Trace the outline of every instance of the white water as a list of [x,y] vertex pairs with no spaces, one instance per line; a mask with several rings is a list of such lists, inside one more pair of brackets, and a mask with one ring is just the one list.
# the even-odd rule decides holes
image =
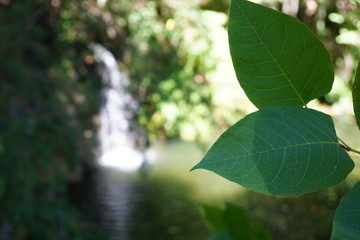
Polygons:
[[107,1],[108,0],[97,0],[97,3],[99,7],[104,7]]
[[144,164],[145,160],[144,154],[135,148],[135,143],[136,135],[131,129],[132,117],[137,107],[137,103],[128,92],[129,80],[125,74],[120,71],[116,60],[111,52],[99,44],[91,44],[90,48],[93,50],[96,62],[103,64],[101,75],[104,86],[102,90],[102,94],[104,102],[100,112],[100,117],[101,123],[99,133],[100,148],[99,151],[99,165],[106,167],[110,167],[129,172],[137,170]]

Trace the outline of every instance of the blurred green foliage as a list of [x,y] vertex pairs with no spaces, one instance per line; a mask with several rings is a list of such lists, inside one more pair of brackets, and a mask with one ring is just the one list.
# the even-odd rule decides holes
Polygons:
[[105,235],[99,228],[84,220],[68,201],[68,185],[82,177],[94,163],[93,148],[96,143],[97,114],[101,105],[100,88],[101,84],[89,44],[95,42],[103,44],[119,59],[123,70],[128,72],[133,81],[130,91],[141,101],[138,120],[152,138],[161,137],[177,137],[194,120],[206,125],[196,129],[195,137],[201,135],[201,131],[210,127],[210,103],[211,95],[205,75],[206,71],[214,67],[214,60],[207,57],[212,43],[206,36],[209,26],[204,25],[204,14],[197,5],[188,3],[186,7],[167,2],[140,1],[136,2],[120,1],[109,1],[103,9],[93,1],[84,2],[78,1],[38,0],[19,3],[14,1],[1,2],[0,52],[4,59],[0,73],[0,115],[0,147],[1,160],[0,165],[0,227],[1,239],[103,239]]
[[208,34],[213,26],[208,21],[208,11],[199,9],[199,3],[195,1],[123,1],[109,1],[103,16],[109,16],[108,37],[124,35],[125,39],[111,50],[122,60],[123,70],[127,72],[133,84],[132,92],[140,102],[138,122],[146,131],[150,139],[162,138],[176,138],[181,137],[193,140],[207,134],[213,123],[211,119],[211,92],[206,74],[215,67],[215,61],[210,54],[213,44]]
[[312,240],[330,239],[333,219],[335,211],[341,199],[352,187],[353,183],[345,183],[313,193],[298,196],[276,197],[259,194],[249,191],[236,199],[249,213],[251,221],[262,225],[271,232],[273,239],[290,239],[299,240],[303,239]]
[[271,240],[271,235],[267,230],[260,226],[253,226],[245,210],[235,205],[226,202],[224,209],[213,205],[201,204],[199,207],[201,215],[203,219],[207,226],[213,233],[208,239],[211,240],[240,240],[244,239],[251,240]]
[[58,5],[59,1],[30,0],[20,2],[10,1],[8,5],[0,5],[0,53],[3,59],[0,74],[0,140],[0,207],[0,239],[99,239],[106,235],[101,230],[85,221],[67,200],[67,184],[78,177],[76,173],[91,165],[91,139],[85,138],[83,133],[94,128],[91,117],[98,109],[100,103],[97,89],[100,85],[84,60],[87,50],[87,42],[72,38],[68,31],[71,22],[75,21],[71,16],[79,17],[74,6],[64,4]]

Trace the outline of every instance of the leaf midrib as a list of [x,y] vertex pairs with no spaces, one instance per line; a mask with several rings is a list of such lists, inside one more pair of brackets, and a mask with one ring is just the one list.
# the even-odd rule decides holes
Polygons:
[[271,149],[258,152],[251,153],[246,155],[242,155],[235,157],[233,157],[216,161],[216,162],[209,163],[200,165],[199,167],[209,165],[216,164],[222,162],[228,161],[230,160],[243,158],[252,156],[256,155],[270,152],[275,151],[285,150],[290,148],[294,148],[304,146],[312,145],[316,145],[321,144],[319,145],[326,144],[333,144],[338,145],[338,143],[336,142],[312,142],[310,143],[304,143],[292,145],[289,145]]
[[[237,0],[235,0],[236,5],[237,3],[238,8],[242,13],[244,17],[248,23],[251,28],[254,32],[260,41],[261,43],[269,54],[274,60],[274,61],[279,69],[281,70],[282,74],[286,79],[287,80],[297,96],[300,100],[302,102],[303,106],[306,106],[306,104],[304,100],[303,100],[301,96],[298,92],[295,87],[292,83],[289,78],[286,74],[281,66],[268,48],[262,40],[262,39],[257,32],[253,26],[248,19],[246,15],[241,8]],[[246,0],[242,0],[240,1],[244,1]]]

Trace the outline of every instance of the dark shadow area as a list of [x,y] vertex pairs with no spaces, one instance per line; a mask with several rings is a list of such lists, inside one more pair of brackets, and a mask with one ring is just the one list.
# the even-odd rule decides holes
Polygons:
[[299,196],[279,197],[275,197],[257,193],[252,191],[248,191],[239,196],[238,202],[246,209],[253,223],[262,225],[271,232],[273,239],[286,239],[299,240],[303,239],[312,240],[326,240],[330,239],[332,227],[332,223],[335,211],[341,199],[351,188],[350,184],[345,182],[335,187],[329,188],[317,192]]
[[84,171],[92,165],[95,125],[91,118],[98,112],[101,103],[98,90],[101,86],[93,65],[85,60],[89,53],[86,41],[69,38],[67,32],[70,21],[62,15],[70,12],[72,7],[55,1],[38,1],[10,1],[8,5],[0,5],[0,54],[3,59],[0,69],[0,160],[0,239],[101,239],[105,235],[98,227],[85,220],[69,202],[66,196],[66,187],[68,182],[76,181],[81,178]]

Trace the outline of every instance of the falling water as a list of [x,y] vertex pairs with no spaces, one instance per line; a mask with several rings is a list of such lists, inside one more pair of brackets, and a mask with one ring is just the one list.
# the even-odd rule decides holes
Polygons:
[[[117,62],[111,52],[98,44],[91,44],[91,48],[94,53],[95,59],[102,66],[100,74],[103,82],[102,94],[104,102],[100,112],[101,125],[99,131],[99,171],[89,180],[84,181],[83,186],[73,186],[73,192],[81,208],[92,218],[96,219],[108,233],[110,240],[137,240],[160,239],[203,239],[207,232],[201,223],[195,206],[187,199],[186,190],[182,184],[171,179],[161,182],[147,178],[147,174],[138,174],[137,170],[142,169],[141,173],[152,172],[150,165],[162,163],[158,150],[148,150],[143,153],[135,148],[138,135],[135,130],[133,118],[137,108],[137,103],[127,91],[130,83],[128,78],[119,70]],[[182,156],[184,152],[181,148],[180,152],[172,153],[165,159],[173,159],[173,156]]]
[[108,0],[97,0],[97,3],[99,7],[104,7],[107,1]]
[[111,52],[99,44],[93,44],[89,47],[94,51],[95,60],[103,65],[101,75],[104,86],[102,90],[102,94],[104,99],[104,103],[101,109],[100,114],[101,124],[99,134],[100,149],[99,150],[99,164],[102,166],[115,168],[124,171],[134,171],[140,168],[144,162],[144,154],[135,148],[135,142],[137,135],[132,129],[133,119],[133,114],[137,107],[137,103],[127,90],[130,82],[126,75],[120,71],[116,60]]
[[144,154],[135,148],[135,141],[137,134],[133,131],[134,125],[133,117],[137,107],[137,103],[127,90],[130,83],[126,75],[120,71],[117,62],[112,53],[101,45],[93,43],[90,47],[94,53],[95,60],[102,65],[100,74],[102,79],[103,86],[102,90],[103,104],[100,111],[100,121],[99,138],[98,161],[99,165],[103,167],[102,172],[102,176],[95,184],[97,200],[102,211],[100,215],[100,222],[108,232],[111,240],[131,239],[129,235],[129,221],[132,215],[134,203],[138,201],[133,184],[127,179],[130,173],[139,169],[145,162]]

